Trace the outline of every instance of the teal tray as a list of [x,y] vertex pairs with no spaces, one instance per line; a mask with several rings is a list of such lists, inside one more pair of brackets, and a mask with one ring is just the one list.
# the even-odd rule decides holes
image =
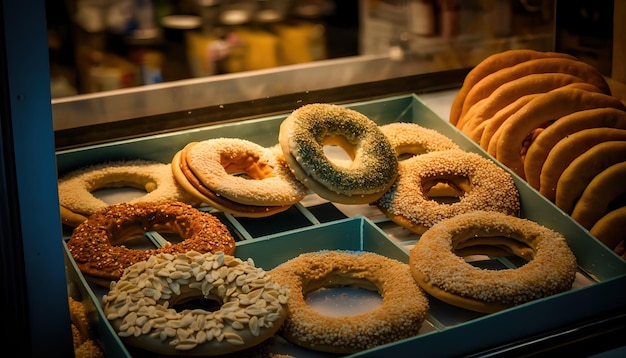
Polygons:
[[[420,356],[445,356],[466,355],[534,336],[601,316],[625,306],[626,294],[626,262],[594,238],[583,228],[507,168],[501,165],[453,126],[440,118],[419,100],[419,96],[407,95],[345,105],[366,115],[381,125],[394,122],[413,122],[436,130],[452,139],[464,150],[477,153],[496,162],[513,176],[521,197],[521,216],[537,222],[563,234],[578,259],[579,272],[572,290],[493,314],[479,314],[454,307],[432,299],[429,316],[420,334],[412,338],[359,353],[352,356],[381,356],[414,354],[418,351]],[[236,217],[206,208],[226,224],[237,239],[236,255],[244,259],[252,257],[258,266],[268,270],[304,252],[338,249],[371,251],[406,262],[410,248],[420,238],[391,222],[374,207],[366,205],[349,206],[329,203],[314,195],[310,195],[288,211],[267,218],[249,219]],[[58,152],[57,161],[59,174],[87,165],[106,161],[136,158],[149,159],[169,163],[174,154],[190,142],[219,137],[244,138],[268,147],[277,143],[279,125],[287,115],[277,115],[263,118],[187,130]],[[129,352],[119,340],[102,314],[100,306],[101,288],[89,286],[76,268],[71,257],[67,257],[69,271],[74,282],[83,288],[83,294],[92,301],[99,334],[110,356],[138,356],[137,352]],[[504,265],[512,265],[504,259],[498,259]],[[280,349],[285,344],[276,344]]]

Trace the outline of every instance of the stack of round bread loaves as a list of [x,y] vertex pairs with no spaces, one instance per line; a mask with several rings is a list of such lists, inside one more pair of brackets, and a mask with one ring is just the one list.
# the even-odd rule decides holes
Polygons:
[[450,122],[500,162],[509,168],[584,227],[599,240],[625,258],[624,243],[626,232],[618,229],[626,224],[626,188],[623,184],[626,179],[626,105],[612,94],[609,86],[602,74],[595,68],[568,54],[520,49],[495,54],[485,59],[469,72],[451,107]]

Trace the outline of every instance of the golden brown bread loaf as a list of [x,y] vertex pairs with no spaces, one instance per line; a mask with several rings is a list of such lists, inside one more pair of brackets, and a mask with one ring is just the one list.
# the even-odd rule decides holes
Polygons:
[[626,110],[625,101],[614,96],[605,78],[597,69],[567,54],[520,49],[506,51],[486,58],[469,72],[451,107],[450,122],[489,153],[586,228],[599,240],[624,258],[624,239],[616,236],[613,226],[626,221],[626,203],[623,199],[623,184],[618,185],[626,158],[623,148],[626,142]]

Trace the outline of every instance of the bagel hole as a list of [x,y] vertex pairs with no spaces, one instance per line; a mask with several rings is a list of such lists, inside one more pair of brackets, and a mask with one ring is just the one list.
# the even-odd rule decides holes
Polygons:
[[471,185],[469,179],[461,176],[443,176],[435,178],[426,178],[421,182],[423,191],[427,198],[443,204],[452,204],[460,201],[460,198],[469,190]]
[[133,250],[150,250],[167,245],[168,243],[175,244],[184,241],[184,237],[168,228],[160,227],[156,227],[148,228],[148,231],[144,231],[144,229],[136,225],[129,225],[131,226],[119,228],[111,237],[117,238],[109,243],[114,246],[123,246]]
[[339,166],[345,167],[349,167],[352,163],[352,159],[348,152],[338,145],[330,144],[332,145],[324,145],[323,149],[324,153],[328,159],[335,164]]
[[484,262],[479,266],[490,269],[498,269],[507,268],[500,265],[487,265],[483,263],[490,260],[494,262],[505,258],[516,267],[521,267],[533,259],[535,253],[534,249],[525,243],[517,239],[505,236],[491,236],[489,237],[476,235],[468,238],[460,242],[455,242],[453,250],[456,255],[464,258],[466,262],[478,265],[478,262]]
[[99,188],[92,191],[91,194],[95,197],[110,205],[119,204],[119,203],[128,202],[146,195],[149,191],[144,188],[139,188],[135,186],[128,185],[124,185],[120,184],[120,186],[114,186],[103,188]]
[[215,298],[210,297],[206,298],[202,297],[189,297],[191,298],[186,298],[174,303],[170,307],[178,312],[183,312],[181,311],[188,310],[201,309],[208,312],[213,312],[217,311],[221,308],[222,304]]
[[233,158],[224,154],[220,158],[222,166],[227,173],[233,176],[236,176],[252,180],[261,180],[265,178],[273,176],[273,170],[272,166],[260,160],[260,157],[258,153],[250,152],[245,152]]
[[305,302],[314,310],[326,316],[351,316],[365,313],[377,308],[382,304],[382,297],[379,293],[377,287],[371,282],[364,279],[348,278],[341,276],[331,274],[330,277],[310,282],[308,286],[304,288],[304,292]]
[[146,236],[141,234],[137,234],[126,238],[119,242],[112,242],[111,244],[114,246],[123,246],[129,249],[134,250],[140,250],[145,251],[154,249],[155,247],[154,243]]

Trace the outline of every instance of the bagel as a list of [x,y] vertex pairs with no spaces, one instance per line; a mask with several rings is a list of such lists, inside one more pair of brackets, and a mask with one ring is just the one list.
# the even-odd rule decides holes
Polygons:
[[544,93],[564,86],[573,83],[585,83],[583,79],[566,73],[539,73],[537,74],[529,74],[503,84],[497,88],[490,94],[473,105],[458,121],[456,127],[465,132],[471,132],[471,128],[485,120],[492,117],[496,112],[505,106],[521,97],[529,94]]
[[[536,94],[532,94],[521,97],[499,111],[492,117],[479,124],[471,131],[476,133],[469,136],[474,139],[477,135],[480,140],[477,141],[483,149],[487,151],[489,147],[489,144],[496,134],[500,126],[511,116],[533,99],[542,94],[538,93]],[[592,92],[600,92],[595,86],[585,83],[573,83],[560,88],[563,90],[570,88],[585,90]]]
[[529,185],[536,189],[540,189],[540,178],[541,170],[550,150],[562,139],[580,130],[598,127],[604,127],[626,129],[626,111],[614,108],[608,107],[606,108],[595,108],[577,111],[562,117],[553,123],[538,135],[529,147],[524,159],[524,168],[525,178]]
[[124,160],[114,161],[85,166],[69,172],[61,176],[58,181],[58,191],[62,222],[69,226],[76,227],[91,215],[111,204],[93,195],[97,190],[108,188],[133,188],[144,190],[144,194],[126,201],[130,203],[168,201],[178,201],[187,203],[191,205],[196,205],[200,202],[185,191],[176,181],[171,172],[170,165],[156,161],[136,159],[138,160]]
[[[200,356],[214,356],[234,353],[258,345],[273,336],[287,316],[285,305],[289,292],[274,281],[263,269],[256,267],[251,259],[246,261],[220,252],[203,254],[192,250],[178,254],[156,254],[127,268],[119,280],[112,282],[108,293],[102,297],[103,310],[112,327],[124,343],[159,355]],[[216,303],[218,310],[211,309],[210,302]]]
[[594,67],[584,62],[574,59],[549,57],[544,58],[529,60],[493,73],[483,78],[471,88],[467,95],[463,104],[462,110],[459,118],[463,117],[471,107],[480,100],[487,97],[496,89],[504,84],[530,74],[547,73],[564,73],[576,76],[593,85],[600,89],[602,94],[611,95],[611,90],[603,75]]
[[626,111],[624,104],[617,98],[606,94],[568,88],[569,89],[557,89],[537,96],[505,121],[498,130],[500,134],[496,141],[492,138],[489,145],[488,152],[504,165],[522,178],[525,178],[524,169],[523,141],[536,129],[545,128],[566,115],[574,112],[592,108],[611,107]]
[[[447,303],[477,312],[491,313],[568,290],[571,288],[576,276],[577,268],[576,258],[562,235],[533,221],[496,212],[473,211],[445,219],[425,232],[410,251],[409,263],[413,277],[426,292]],[[486,269],[474,266],[463,258],[458,249],[464,250],[472,254],[487,253],[494,256],[518,256],[529,262],[518,267],[499,270]]]
[[595,128],[585,129],[572,134],[558,142],[550,151],[542,168],[540,178],[540,193],[553,203],[555,200],[558,182],[564,171],[572,162],[575,159],[583,153],[596,145],[605,141],[626,141],[626,130],[614,128],[605,128],[599,127]]
[[252,217],[264,217],[286,210],[301,200],[307,194],[307,189],[293,175],[283,159],[282,154],[247,140],[235,138],[216,138],[187,144],[172,160],[172,169],[175,178],[183,187],[202,201],[217,209],[237,216]]
[[[395,151],[377,124],[364,115],[356,111],[336,105],[317,103],[303,106],[295,110],[281,123],[279,133],[279,142],[286,161],[296,177],[310,189],[321,197],[330,201],[346,204],[368,204],[375,201],[391,186],[397,175],[398,162]],[[325,155],[324,146],[334,144],[342,148],[352,159],[347,165],[335,163]]]
[[105,355],[100,346],[96,336],[94,328],[90,322],[88,317],[86,308],[82,302],[71,297],[69,297],[69,309],[71,326],[73,338],[74,356],[77,357],[104,358]]
[[593,178],[601,172],[611,166],[618,163],[626,161],[626,141],[604,141],[592,147],[572,161],[563,172],[560,177],[557,184],[555,201],[555,205],[565,212],[571,214],[576,202],[580,197],[585,189]]
[[[414,336],[418,334],[429,308],[426,296],[413,279],[407,264],[370,252],[337,250],[304,253],[269,271],[272,278],[290,292],[287,302],[288,316],[279,332],[285,339],[293,343],[316,351],[345,354],[354,353]],[[311,307],[305,300],[307,294],[321,288],[338,287],[344,286],[355,287],[378,292],[382,298],[382,304],[366,312],[336,316],[323,314]]]
[[428,152],[460,148],[453,140],[433,129],[423,127],[417,123],[403,122],[396,122],[380,126],[380,129],[387,138],[394,149],[398,160],[403,160],[416,155],[420,155]]
[[463,105],[468,92],[483,78],[499,70],[513,66],[533,59],[551,57],[555,57],[571,59],[576,59],[575,57],[567,54],[555,52],[545,52],[529,49],[514,49],[492,54],[477,64],[473,69],[469,71],[465,78],[461,88],[453,101],[449,118],[450,123],[455,125],[460,117]]
[[591,229],[598,220],[608,212],[612,210],[612,204],[626,194],[626,163],[626,159],[625,161],[612,165],[599,173],[591,180],[576,203],[570,217],[587,229]]
[[624,253],[618,251],[618,246],[623,245],[626,238],[626,230],[623,229],[626,227],[626,206],[622,206],[614,210],[610,211],[600,218],[589,230],[591,235],[592,235],[606,246],[613,250],[624,258]]
[[[400,162],[398,178],[392,187],[376,203],[377,207],[393,221],[413,232],[421,234],[443,219],[474,210],[498,211],[510,215],[516,215],[519,210],[519,193],[510,175],[492,161],[477,154],[458,150],[447,150],[428,153]],[[459,191],[458,201],[450,203],[440,202],[429,197],[430,188],[441,183],[445,183]]]
[[[77,265],[87,280],[107,288],[111,281],[118,280],[126,268],[155,254],[162,253],[174,254],[193,250],[201,252],[214,252],[221,251],[231,255],[235,250],[235,241],[226,226],[214,216],[179,202],[146,202],[133,204],[123,203],[109,206],[91,216],[74,229],[67,243],[68,249]],[[166,244],[158,248],[144,250],[127,247],[124,244],[142,235],[148,231],[178,234],[183,241],[175,243],[166,242]]]
[[188,192],[203,202],[218,210],[229,213],[235,213],[244,217],[266,217],[287,210],[290,206],[267,207],[250,205],[243,205],[218,196],[213,192],[204,186],[196,176],[192,173],[187,164],[185,154],[185,149],[196,144],[196,142],[191,142],[185,146],[185,148],[176,153],[172,160],[172,170],[177,182]]

